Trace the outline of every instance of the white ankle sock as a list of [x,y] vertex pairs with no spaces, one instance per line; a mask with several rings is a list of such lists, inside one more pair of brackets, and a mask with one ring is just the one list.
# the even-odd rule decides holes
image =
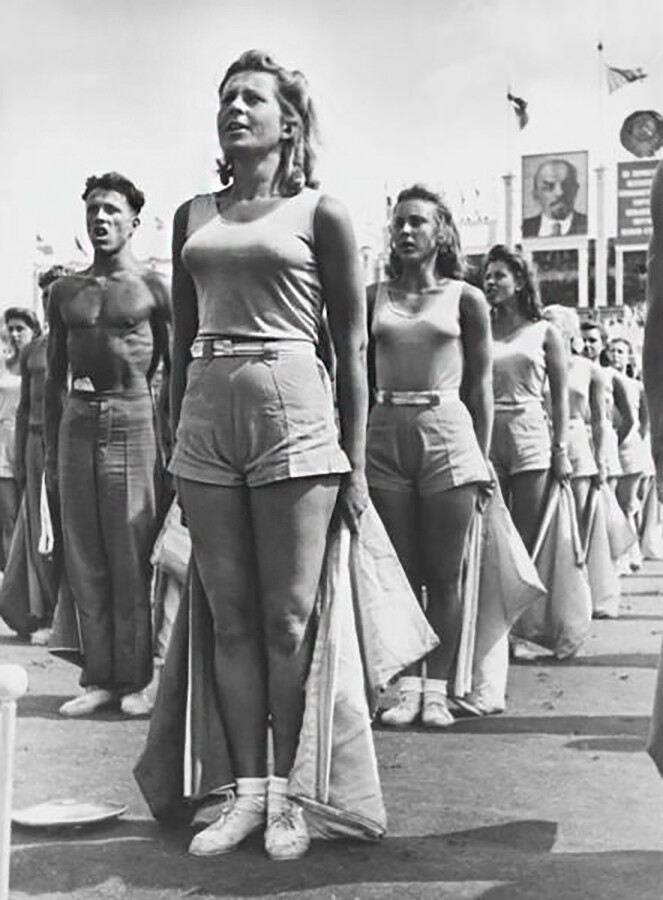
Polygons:
[[424,695],[425,693],[447,696],[447,680],[426,678],[424,681]]
[[261,802],[264,806],[268,782],[268,778],[236,778],[237,790],[237,800],[248,800],[252,806],[257,805]]
[[288,778],[271,775],[269,778],[267,790],[268,796],[268,807],[270,815],[278,812],[283,809],[287,801]]

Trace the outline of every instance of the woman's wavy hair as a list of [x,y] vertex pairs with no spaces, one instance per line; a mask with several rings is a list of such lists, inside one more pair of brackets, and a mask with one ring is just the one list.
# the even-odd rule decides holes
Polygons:
[[[400,203],[410,200],[420,200],[431,203],[434,208],[435,221],[438,227],[437,253],[435,263],[435,275],[439,278],[447,278],[462,279],[466,271],[465,261],[462,254],[459,233],[450,210],[439,194],[429,189],[425,186],[417,183],[403,190],[399,193],[394,206],[394,212]],[[386,273],[393,279],[398,278],[402,272],[402,264],[392,244]]]
[[[283,196],[294,196],[305,187],[317,188],[319,183],[314,174],[316,159],[314,144],[318,137],[317,120],[306,77],[299,70],[290,71],[281,66],[266,52],[253,49],[245,52],[228,68],[219,86],[219,96],[231,78],[241,72],[265,72],[274,76],[276,95],[284,120],[290,124],[291,134],[282,141],[281,158],[277,176],[277,187]],[[217,160],[218,173],[224,187],[231,182],[233,173],[233,160],[229,159]]]
[[516,280],[520,282],[520,287],[517,295],[521,313],[533,322],[542,319],[542,306],[538,293],[534,276],[527,262],[523,256],[502,244],[495,244],[489,251],[483,260],[482,271],[482,281],[485,276],[488,265],[494,262],[500,262],[506,265]]

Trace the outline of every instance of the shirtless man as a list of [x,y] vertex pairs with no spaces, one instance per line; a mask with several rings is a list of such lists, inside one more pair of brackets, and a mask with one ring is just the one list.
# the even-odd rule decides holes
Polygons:
[[147,714],[150,709],[144,690],[153,676],[149,588],[149,559],[156,528],[155,493],[156,438],[149,381],[162,358],[168,371],[168,345],[169,297],[161,279],[134,259],[130,244],[145,197],[129,180],[114,172],[88,178],[84,192],[87,232],[94,249],[94,263],[86,271],[60,279],[52,288],[49,305],[49,339],[44,421],[46,479],[51,495],[59,498],[66,569],[79,618],[84,662],[80,684],[86,692],[62,705],[60,714],[70,717],[85,715],[119,700],[122,711],[128,716]]

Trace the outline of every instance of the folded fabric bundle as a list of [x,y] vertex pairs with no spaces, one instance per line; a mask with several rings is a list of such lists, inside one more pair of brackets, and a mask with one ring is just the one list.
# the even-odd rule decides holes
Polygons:
[[[358,534],[352,534],[342,522],[330,531],[317,602],[319,622],[306,689],[306,704],[296,759],[289,790],[304,807],[312,834],[325,838],[354,836],[372,840],[384,834],[386,823],[373,744],[368,696],[396,673],[424,656],[438,643],[409,586],[376,512],[370,507],[362,515]],[[144,750],[133,772],[155,818],[178,821],[190,818],[199,802],[232,787],[235,779],[216,690],[214,672],[214,634],[208,604],[192,558],[186,587],[172,633]]]
[[640,528],[640,543],[643,559],[663,559],[663,523],[661,519],[660,505],[657,494],[655,477],[648,477],[645,494],[642,505]]
[[455,684],[455,696],[462,697],[471,692],[490,699],[489,705],[504,706],[508,664],[508,648],[504,642],[512,625],[531,604],[546,597],[546,592],[534,564],[514,524],[496,479],[492,493],[481,511],[477,511],[475,522],[468,533],[463,598],[464,606],[469,607],[464,617]]
[[618,616],[621,593],[621,584],[615,562],[612,557],[608,529],[608,510],[606,492],[612,494],[610,488],[604,485],[591,487],[588,499],[587,534],[585,548],[588,577],[590,586],[593,612],[594,616],[614,618]]
[[551,488],[542,522],[532,555],[542,582],[548,590],[548,596],[537,601],[518,619],[512,631],[515,635],[552,650],[558,659],[571,658],[579,649],[591,628],[592,610],[591,593],[578,529],[574,499],[570,485],[566,482],[555,482]]

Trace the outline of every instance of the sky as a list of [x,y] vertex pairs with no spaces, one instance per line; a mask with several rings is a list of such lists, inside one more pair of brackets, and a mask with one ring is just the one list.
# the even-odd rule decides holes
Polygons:
[[[217,86],[227,66],[246,48],[268,49],[284,66],[301,69],[308,77],[321,124],[320,174],[324,190],[348,204],[360,244],[379,244],[384,223],[385,194],[418,180],[444,192],[456,217],[495,217],[503,229],[505,172],[519,174],[521,154],[588,150],[590,171],[590,210],[595,202],[592,173],[600,163],[606,166],[608,234],[615,230],[615,161],[629,158],[617,141],[621,122],[633,109],[663,109],[662,0],[294,0],[4,0],[0,4],[0,264],[3,272],[1,306],[32,305],[34,264],[87,260],[74,244],[77,237],[89,253],[80,196],[87,176],[115,168],[142,187],[148,199],[134,244],[137,256],[168,256],[172,214],[191,195],[215,189]],[[605,63],[625,68],[642,67],[650,77],[608,96],[596,46],[603,41]],[[507,86],[529,103],[530,123],[521,133],[505,96]],[[49,258],[37,251],[36,234],[55,249]]]

